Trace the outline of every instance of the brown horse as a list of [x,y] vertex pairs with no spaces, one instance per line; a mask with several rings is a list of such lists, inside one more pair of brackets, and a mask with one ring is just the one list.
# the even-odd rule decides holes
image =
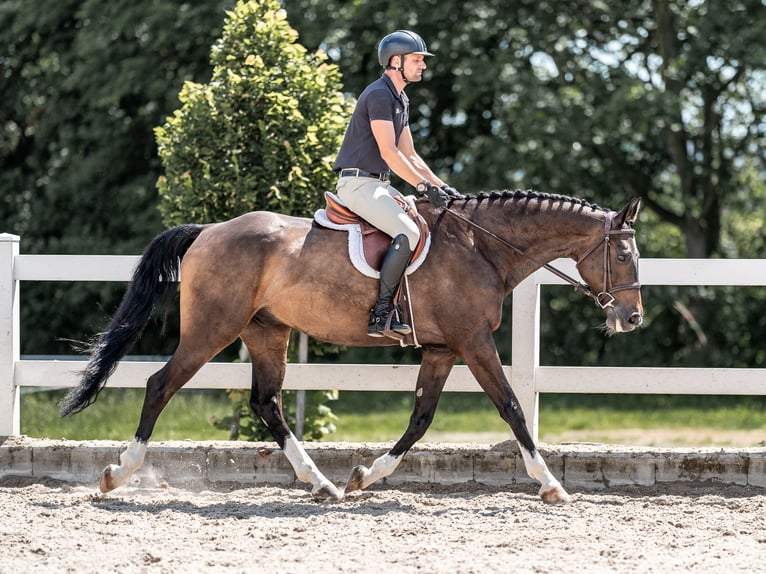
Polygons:
[[[178,226],[161,233],[146,248],[122,302],[107,328],[95,341],[91,358],[79,383],[61,402],[62,415],[80,411],[93,402],[119,361],[139,337],[159,299],[174,292],[181,258],[180,343],[168,363],[147,380],[145,399],[134,440],[120,457],[120,464],[106,467],[99,486],[104,493],[124,484],[142,464],[156,420],[172,396],[207,362],[239,337],[248,348],[252,361],[251,407],[269,429],[301,481],[311,483],[315,497],[340,499],[344,494],[321,473],[289,428],[282,413],[281,394],[290,331],[294,328],[323,341],[352,346],[396,345],[392,339],[370,338],[366,333],[367,317],[377,292],[376,280],[356,272],[347,255],[345,233],[319,227],[309,219],[255,211],[220,224]],[[362,489],[393,472],[406,452],[423,436],[431,422],[443,387],[457,357],[461,358],[517,437],[528,474],[541,483],[540,496],[547,502],[565,502],[569,496],[548,469],[529,434],[522,411],[504,372],[491,334],[500,325],[502,301],[520,281],[555,258],[571,257],[588,285],[576,284],[605,310],[607,331],[628,332],[642,324],[642,306],[638,276],[638,253],[632,228],[640,203],[634,199],[616,213],[577,199],[525,191],[484,193],[456,201],[441,211],[420,200],[417,205],[433,232],[430,256],[409,278],[418,341],[422,346],[422,362],[417,380],[414,411],[404,434],[391,450],[368,467],[354,467],[344,492]]]

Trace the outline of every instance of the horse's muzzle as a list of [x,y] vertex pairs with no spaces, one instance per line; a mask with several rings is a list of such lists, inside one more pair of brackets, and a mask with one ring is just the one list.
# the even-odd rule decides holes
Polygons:
[[632,331],[642,325],[643,321],[643,316],[641,312],[634,310],[628,315],[627,313],[622,313],[612,306],[605,309],[607,317],[606,320],[606,326],[608,330],[614,333],[623,333]]

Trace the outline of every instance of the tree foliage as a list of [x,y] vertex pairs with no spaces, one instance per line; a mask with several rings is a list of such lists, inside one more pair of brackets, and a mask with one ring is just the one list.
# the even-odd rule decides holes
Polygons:
[[[408,86],[413,131],[418,150],[439,173],[464,192],[519,187],[579,196],[616,209],[634,194],[645,198],[637,236],[643,257],[766,257],[766,120],[766,15],[762,0],[723,1],[637,0],[607,3],[597,0],[502,0],[396,2],[392,1],[282,0],[287,20],[254,19],[221,35],[227,2],[179,3],[168,0],[142,0],[119,6],[91,0],[41,0],[32,7],[18,0],[0,2],[0,189],[0,231],[20,234],[24,253],[138,253],[165,221],[216,220],[257,207],[304,214],[332,183],[328,157],[334,156],[345,119],[320,116],[321,107],[348,104],[337,91],[353,97],[380,74],[374,47],[382,36],[398,27],[418,30],[434,53],[424,82]],[[542,360],[549,364],[636,364],[750,366],[766,365],[766,320],[759,311],[766,299],[762,289],[644,287],[647,327],[628,336],[607,338],[593,326],[602,322],[600,312],[574,293],[544,288]],[[22,309],[22,353],[66,353],[68,346],[55,340],[99,328],[117,303],[125,286],[23,284]],[[199,124],[193,138],[168,142],[175,164],[166,166],[161,219],[156,184],[163,171],[152,129],[161,124],[167,136],[193,115]],[[417,353],[394,347],[384,351],[349,350],[356,360],[418,361]],[[147,332],[136,352],[163,353],[172,350],[173,342]],[[329,138],[313,142],[306,127],[327,120]],[[509,362],[509,328],[496,335],[504,361]],[[268,85],[252,83],[256,65],[270,80]],[[255,27],[272,27],[274,38],[259,34]],[[300,79],[301,86],[289,85],[287,71]],[[277,46],[298,56],[291,64]],[[186,81],[180,109],[177,94]]]
[[155,132],[166,173],[158,181],[163,219],[169,224],[192,221],[203,222],[222,220],[256,209],[270,210],[299,215],[313,214],[324,191],[333,188],[331,165],[340,143],[351,107],[341,92],[340,73],[321,51],[310,53],[296,41],[298,34],[289,24],[277,0],[239,2],[227,16],[222,36],[212,49],[213,78],[206,84],[186,82],[179,96],[183,105]]
[[[382,36],[398,27],[418,30],[433,53],[425,82],[407,88],[413,106],[411,120],[419,151],[447,179],[463,191],[516,187],[533,188],[586,198],[619,209],[630,196],[644,198],[638,238],[643,257],[764,257],[766,210],[764,201],[766,111],[766,6],[758,0],[734,2],[646,0],[606,3],[597,0],[435,1],[406,5],[398,2],[285,0],[285,5],[306,46],[321,45],[340,64],[348,91],[357,94],[378,72],[374,47]],[[645,329],[627,337],[606,338],[594,326],[602,322],[601,312],[576,295],[545,287],[542,361],[548,364],[615,364],[750,366],[765,364],[756,342],[766,332],[759,313],[748,312],[766,298],[759,290],[737,301],[741,289],[644,288],[647,318]],[[509,362],[510,332],[506,322],[495,336],[503,359]]]
[[[617,208],[630,196],[640,196],[657,217],[657,223],[666,223],[681,232],[686,257],[721,255],[721,230],[740,198],[752,196],[754,179],[746,176],[746,164],[762,176],[766,167],[764,152],[766,95],[766,6],[759,0],[733,2],[646,0],[607,3],[596,0],[523,0],[512,3],[496,0],[424,2],[407,6],[397,2],[285,0],[286,7],[307,45],[323,45],[342,67],[347,88],[356,94],[376,72],[375,43],[386,33],[397,28],[416,28],[437,56],[428,60],[430,71],[427,81],[408,89],[414,102],[413,123],[423,154],[454,183],[469,190],[527,186],[586,198]],[[648,246],[645,255],[668,256],[661,244]]]
[[[161,171],[152,130],[176,104],[179,89],[185,80],[203,80],[209,76],[208,54],[212,43],[220,34],[226,1],[209,1],[202,4],[144,0],[123,4],[83,0],[41,0],[34,5],[18,0],[0,2],[0,166],[0,231],[21,235],[21,253],[137,254],[162,227],[154,185]],[[125,285],[34,283],[23,285],[21,353],[71,353],[66,338],[81,338],[100,329],[119,302]],[[169,351],[172,347],[148,332],[135,352],[156,354]]]

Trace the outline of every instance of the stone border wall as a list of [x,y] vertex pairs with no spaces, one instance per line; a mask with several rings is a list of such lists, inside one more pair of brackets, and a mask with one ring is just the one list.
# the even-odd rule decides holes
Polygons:
[[[580,443],[557,445],[540,445],[540,450],[553,474],[569,489],[590,490],[633,485],[642,486],[678,482],[713,482],[766,488],[766,448],[733,449],[649,448]],[[202,489],[225,485],[251,485],[260,483],[295,484],[296,478],[287,460],[274,443],[173,441],[150,443],[143,469],[136,474],[136,480],[166,482],[176,487]],[[473,482],[494,486],[531,484],[515,442],[507,441],[493,446],[474,444],[417,444],[405,457],[396,472],[384,481],[390,485],[413,482],[449,485]],[[78,441],[33,439],[21,436],[0,438],[0,479],[12,477],[49,479],[96,485],[105,466],[116,462],[128,443],[109,441]],[[336,484],[344,484],[352,468],[358,464],[370,465],[375,458],[389,449],[392,444],[330,443],[305,443],[305,447],[323,473]]]

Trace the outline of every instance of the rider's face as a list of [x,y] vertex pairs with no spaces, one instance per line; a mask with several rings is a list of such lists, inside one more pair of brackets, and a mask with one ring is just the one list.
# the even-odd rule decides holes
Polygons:
[[407,80],[411,82],[418,82],[422,80],[423,71],[427,68],[424,56],[419,54],[407,54],[403,59],[404,75]]

